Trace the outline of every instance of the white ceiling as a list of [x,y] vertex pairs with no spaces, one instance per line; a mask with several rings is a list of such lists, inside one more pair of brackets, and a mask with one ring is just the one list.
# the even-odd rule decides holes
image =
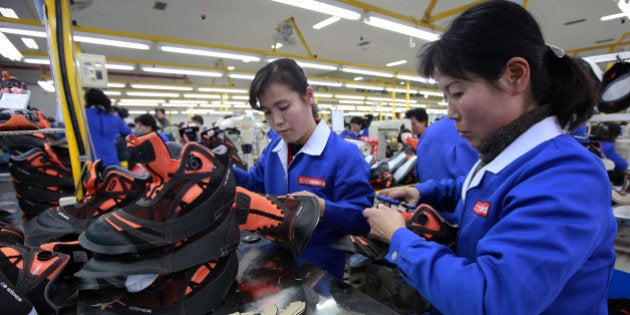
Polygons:
[[[381,67],[390,62],[405,59],[408,63],[393,69],[415,71],[415,57],[424,41],[369,26],[359,21],[342,20],[320,30],[315,30],[311,27],[329,16],[267,0],[159,0],[167,4],[164,10],[154,10],[155,0],[75,0],[71,10],[72,18],[79,26],[238,47],[242,48],[271,51],[272,37],[279,23],[288,18],[293,17],[312,53],[321,59]],[[629,31],[630,22],[622,24],[620,19],[604,22],[600,21],[600,17],[620,12],[614,0],[539,0],[527,2],[529,9],[541,25],[547,42],[568,50],[614,43]],[[148,52],[87,44],[81,44],[81,50],[86,53],[101,54],[114,58],[169,62],[194,65],[217,67],[217,58],[188,56],[161,52],[154,49]],[[376,6],[403,15],[418,19],[422,17],[431,0],[362,0],[366,4]],[[21,0],[2,0],[0,6],[13,8],[22,19],[38,19],[33,1]],[[455,9],[472,2],[459,0],[437,0],[432,15]],[[307,56],[305,48],[298,40],[294,46],[286,45],[278,50],[279,53]],[[225,59],[225,65],[242,69],[257,70],[264,62],[246,64]],[[608,53],[607,48],[583,52],[579,56],[585,56]],[[340,77],[339,73],[327,73],[308,70],[309,75]],[[20,50],[27,50],[17,37],[7,35]],[[435,22],[437,27],[446,27],[452,16]],[[42,51],[46,51],[45,39],[36,39]],[[0,65],[10,65],[15,64],[0,56]],[[616,51],[630,50],[628,45],[620,47]],[[565,25],[565,23],[584,19],[583,22]],[[201,18],[202,11],[206,14],[206,19]],[[370,42],[360,46],[360,42]],[[630,42],[630,37],[623,41]],[[237,83],[245,85],[249,82]]]

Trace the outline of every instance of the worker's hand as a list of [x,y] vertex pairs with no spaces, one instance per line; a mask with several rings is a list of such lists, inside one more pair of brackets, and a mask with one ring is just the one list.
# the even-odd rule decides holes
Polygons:
[[419,191],[414,187],[393,187],[395,188],[384,189],[379,192],[379,196],[380,195],[394,199],[403,200],[407,203],[411,205],[416,205],[419,203],[421,196]]
[[371,227],[370,234],[375,237],[385,242],[390,243],[393,235],[398,229],[405,227],[405,221],[401,214],[396,210],[383,205],[379,205],[378,208],[373,207],[364,209],[363,214],[366,217]]
[[317,198],[319,205],[320,215],[320,219],[323,218],[325,210],[325,200],[311,192],[307,191],[298,191],[300,192],[296,192],[289,194],[289,196],[294,195],[310,196],[315,197]]

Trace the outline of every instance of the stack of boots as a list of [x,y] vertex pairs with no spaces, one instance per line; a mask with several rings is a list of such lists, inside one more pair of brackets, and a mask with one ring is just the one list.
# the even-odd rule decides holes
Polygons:
[[124,207],[137,201],[144,193],[150,178],[148,174],[137,174],[118,166],[112,166],[104,167],[101,160],[96,160],[89,171],[85,172],[82,181],[85,195],[79,202],[71,205],[51,207],[30,220],[23,222],[28,235],[26,243],[30,245],[37,245],[51,241],[68,241],[77,240],[79,234],[85,230],[96,218],[115,209]]
[[12,155],[9,160],[10,164],[9,170],[13,180],[16,194],[20,207],[26,216],[33,216],[38,214],[52,206],[58,206],[60,198],[74,195],[74,186],[69,159],[69,154],[64,142],[50,143],[45,143],[43,148],[34,148],[24,153],[17,155]]
[[37,248],[31,248],[24,245],[16,244],[10,245],[0,245],[0,273],[6,282],[13,286],[15,295],[11,294],[15,301],[19,301],[18,297],[23,297],[31,303],[39,314],[50,314],[56,311],[54,306],[50,304],[47,298],[46,292],[50,290],[50,284],[55,282],[69,261],[69,256],[61,253],[56,253]]
[[216,222],[226,217],[234,199],[235,183],[231,168],[224,167],[205,146],[192,142],[185,145],[179,157],[170,156],[168,148],[156,132],[139,137],[128,135],[128,149],[151,175],[151,182],[144,196],[135,203],[101,216],[90,225],[79,237],[81,245],[95,253],[113,255],[128,253],[137,253],[175,244],[206,230]]
[[280,243],[296,256],[300,255],[305,248],[319,220],[320,213],[318,199],[313,196],[273,196],[254,193],[241,187],[237,187],[235,204],[233,209],[237,214],[241,230],[245,230],[258,233],[270,240]]
[[150,314],[210,314],[221,304],[234,286],[239,266],[236,252],[232,252],[227,256],[196,265],[187,269],[158,277],[150,286],[140,291],[133,293],[120,294],[112,293],[112,302],[98,304],[90,303],[80,310],[87,314],[137,314],[141,313]]

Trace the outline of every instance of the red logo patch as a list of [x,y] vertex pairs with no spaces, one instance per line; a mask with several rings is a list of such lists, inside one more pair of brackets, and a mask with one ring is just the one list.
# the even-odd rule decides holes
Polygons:
[[483,217],[487,217],[491,206],[490,202],[484,202],[480,200],[477,200],[472,210],[474,213]]
[[326,183],[325,179],[309,177],[302,176],[298,176],[298,184],[308,186],[316,187],[321,188],[325,188],[326,184]]

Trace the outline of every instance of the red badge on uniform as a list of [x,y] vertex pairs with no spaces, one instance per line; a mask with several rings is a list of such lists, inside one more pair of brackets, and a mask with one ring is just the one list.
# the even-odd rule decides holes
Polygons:
[[474,213],[483,217],[487,217],[491,206],[490,202],[484,202],[480,200],[477,200],[472,210]]
[[326,184],[326,183],[325,179],[319,178],[300,176],[298,178],[298,184],[308,186],[316,187],[321,188],[325,188]]

